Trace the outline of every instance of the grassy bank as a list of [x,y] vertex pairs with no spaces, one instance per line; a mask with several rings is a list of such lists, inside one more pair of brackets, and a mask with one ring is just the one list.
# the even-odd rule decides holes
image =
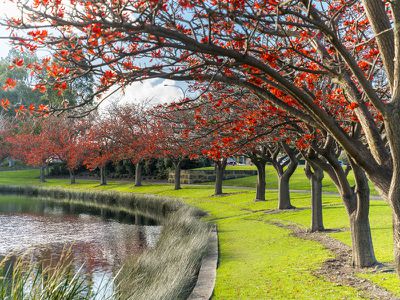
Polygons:
[[[51,179],[43,185],[76,189],[131,192],[142,194],[151,194],[168,197],[177,197],[187,203],[210,213],[207,219],[217,224],[219,229],[220,258],[214,299],[361,299],[360,292],[351,287],[337,285],[313,275],[314,271],[318,269],[324,261],[332,257],[332,253],[316,242],[293,237],[290,231],[275,226],[270,222],[293,223],[303,227],[308,227],[310,222],[310,200],[308,194],[293,194],[293,203],[299,210],[271,214],[267,212],[277,207],[277,192],[267,192],[267,202],[254,202],[254,191],[242,189],[226,189],[227,195],[220,197],[212,197],[213,189],[208,186],[185,186],[181,191],[174,191],[170,185],[146,185],[139,188],[128,182],[112,182],[107,186],[99,186],[97,181],[79,181],[77,185],[70,186],[67,179]],[[383,201],[371,201],[371,227],[377,258],[383,262],[391,262],[393,258],[392,251],[393,246],[390,209]],[[331,236],[340,240],[349,246],[351,241],[348,220],[339,198],[331,195],[325,195],[323,199],[325,228],[342,229],[340,232],[330,233]],[[0,184],[38,184],[37,171],[20,171],[18,172],[0,172]],[[364,273],[359,275],[368,278],[400,295],[400,282],[394,273]],[[303,186],[306,178],[302,174]]]
[[[37,201],[33,197],[43,200],[66,202],[76,205],[83,205],[135,215],[140,214],[156,220],[163,226],[161,236],[155,248],[145,250],[141,255],[127,260],[124,264],[120,274],[115,278],[115,299],[186,299],[195,284],[202,257],[207,247],[210,229],[207,224],[199,220],[199,216],[204,215],[200,210],[192,208],[177,200],[142,194],[122,193],[111,191],[105,192],[94,190],[67,189],[60,186],[53,187],[13,185],[0,185],[0,194],[15,194],[29,196],[32,201]],[[14,290],[18,294],[23,290],[25,282],[29,282],[27,278],[39,279],[30,291],[35,293],[32,298],[28,293],[22,298],[18,296],[10,299],[101,299],[96,297],[97,291],[87,291],[83,282],[78,277],[71,282],[80,288],[62,290],[58,288],[70,285],[69,279],[64,285],[62,277],[67,274],[67,270],[63,268],[60,270],[56,269],[57,276],[53,281],[47,282],[41,287],[40,273],[31,271],[29,276],[16,276],[11,289],[7,288],[9,281],[0,282],[0,291]],[[38,269],[36,266],[28,270]],[[22,274],[19,268],[17,274]]]

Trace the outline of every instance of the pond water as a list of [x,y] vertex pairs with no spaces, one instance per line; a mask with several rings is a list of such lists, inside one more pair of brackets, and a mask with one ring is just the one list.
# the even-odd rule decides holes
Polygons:
[[77,269],[82,268],[82,272],[89,275],[88,281],[96,288],[115,276],[125,259],[129,256],[139,255],[144,250],[155,246],[158,240],[161,229],[155,221],[139,215],[133,216],[123,212],[119,212],[73,204],[45,201],[33,198],[14,196],[0,196],[0,258],[14,253],[16,256],[28,250],[34,250],[29,252],[34,260],[49,260],[56,261],[64,251],[68,249],[72,263]]

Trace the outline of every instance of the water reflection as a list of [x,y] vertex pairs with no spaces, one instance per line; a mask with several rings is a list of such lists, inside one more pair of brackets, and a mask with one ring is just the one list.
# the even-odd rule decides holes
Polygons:
[[[33,249],[30,259],[38,261],[56,262],[65,248],[70,248],[71,254],[71,263],[76,271],[82,266],[82,271],[90,276],[86,279],[89,284],[95,287],[107,282],[109,278],[113,278],[123,262],[129,256],[139,254],[149,247],[154,247],[158,239],[161,229],[154,220],[138,215],[131,215],[124,212],[118,212],[80,205],[66,204],[12,196],[0,196],[0,257],[15,253],[21,253],[29,249]],[[10,257],[9,265],[13,263],[16,257]]]

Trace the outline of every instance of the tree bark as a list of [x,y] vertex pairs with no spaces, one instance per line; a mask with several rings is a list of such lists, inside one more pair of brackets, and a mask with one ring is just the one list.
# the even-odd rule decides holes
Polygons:
[[285,163],[280,159],[276,159],[279,152],[279,147],[273,155],[272,163],[278,174],[279,181],[278,182],[279,193],[278,196],[278,209],[294,209],[295,207],[291,205],[290,192],[289,181],[291,177],[296,170],[298,165],[298,161],[296,156],[296,152],[292,149],[285,143],[280,143],[281,148],[286,155],[289,160],[286,170],[284,168]]
[[352,237],[352,258],[353,266],[358,267],[369,267],[377,264],[374,252],[369,222],[369,192],[368,180],[364,171],[349,156],[349,161],[354,173],[356,184],[355,188],[351,187],[346,174],[339,162],[337,156],[332,153],[333,147],[328,145],[328,149],[323,150],[326,162],[316,157],[312,160],[329,175],[337,187],[342,199],[349,217],[351,237]]
[[15,166],[15,160],[11,158],[7,158],[8,162],[8,167],[12,167]]
[[227,161],[227,159],[223,159],[223,160],[216,162],[216,171],[215,190],[215,195],[222,195],[223,193],[223,180],[224,172],[226,167]]
[[46,183],[45,176],[45,168],[46,168],[45,166],[41,166],[40,169],[40,182],[44,183],[45,181]]
[[369,212],[370,192],[368,184],[368,180],[363,170],[359,166],[352,164],[353,169],[356,181],[356,188],[355,193],[357,205],[357,209],[350,213],[350,228],[352,237],[353,259],[353,266],[358,267],[370,267],[376,265],[377,261],[375,257],[371,233],[369,221]]
[[400,276],[400,116],[400,109],[399,104],[391,112],[389,120],[385,122],[385,129],[387,130],[390,143],[390,147],[392,158],[393,165],[393,169],[392,176],[390,184],[389,192],[385,194],[385,190],[381,190],[381,196],[386,197],[391,206],[392,210],[393,233],[394,249],[394,256],[397,274]]
[[285,175],[279,177],[278,187],[279,189],[278,202],[278,209],[282,210],[285,209],[291,209],[295,208],[295,207],[291,205],[290,192],[289,181],[290,177]]
[[179,160],[174,162],[173,162],[175,174],[174,175],[174,185],[175,183],[174,189],[176,190],[180,190],[181,188],[181,160]]
[[394,62],[395,56],[394,35],[393,30],[390,30],[392,26],[389,18],[385,8],[385,3],[382,1],[367,0],[363,0],[363,5],[365,9],[366,14],[374,31],[378,47],[381,54],[382,59],[390,85],[393,91],[394,75]]
[[70,178],[70,184],[74,184],[76,183],[76,179],[75,174],[73,170],[69,170]]
[[398,275],[400,275],[400,218],[399,214],[397,214],[393,212],[393,230],[394,250],[394,254],[396,270]]
[[323,176],[320,177],[318,176],[313,175],[311,179],[312,207],[312,220],[311,231],[313,232],[320,231],[324,231],[323,219],[322,208],[322,180]]
[[142,162],[138,162],[137,164],[136,162],[135,173],[135,186],[142,186]]
[[307,162],[305,170],[307,176],[310,181],[311,185],[311,209],[312,213],[311,228],[311,232],[324,231],[323,219],[322,208],[322,182],[324,175],[323,170],[313,163],[312,170],[309,162]]
[[100,185],[107,185],[106,174],[105,165],[104,167],[100,167]]
[[264,161],[257,161],[256,163],[252,162],[256,165],[257,169],[257,179],[256,196],[255,201],[266,201],[266,196],[265,198],[266,190],[266,172],[265,168],[266,166],[266,162]]
[[261,144],[246,155],[249,157],[252,163],[256,166],[257,170],[257,179],[256,194],[255,201],[266,201],[266,172],[265,168],[268,161],[272,161],[271,153],[268,151],[268,147],[264,144]]
[[353,266],[362,268],[374,266],[377,262],[374,252],[369,221],[369,218],[363,218],[358,216],[357,212],[356,212],[350,216],[350,228],[352,240],[352,255],[353,253],[352,262]]

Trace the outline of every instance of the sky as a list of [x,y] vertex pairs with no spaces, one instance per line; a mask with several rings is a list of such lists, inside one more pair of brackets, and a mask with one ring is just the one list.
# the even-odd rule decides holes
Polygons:
[[[110,101],[115,101],[117,100],[124,103],[145,101],[146,100],[152,100],[152,103],[165,103],[175,101],[183,98],[183,93],[182,89],[186,89],[186,85],[182,83],[169,80],[155,79],[139,82],[137,82],[127,87],[124,94],[119,95],[111,100],[101,105],[106,108]],[[0,0],[0,19],[4,19],[6,17],[18,16],[18,9],[12,4],[10,0]],[[10,49],[9,43],[6,39],[0,38],[0,57],[6,57]],[[8,31],[4,28],[0,27],[0,37],[8,37]]]

